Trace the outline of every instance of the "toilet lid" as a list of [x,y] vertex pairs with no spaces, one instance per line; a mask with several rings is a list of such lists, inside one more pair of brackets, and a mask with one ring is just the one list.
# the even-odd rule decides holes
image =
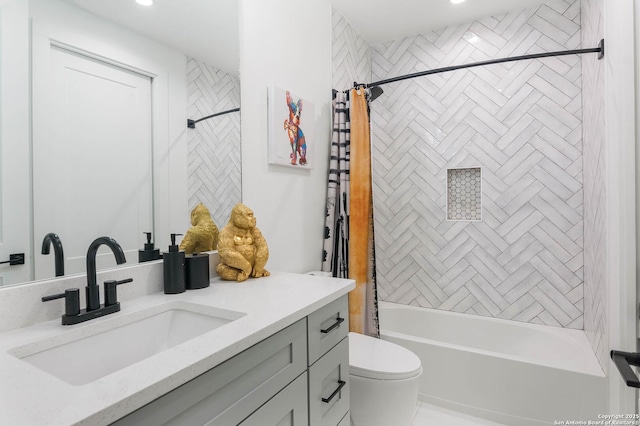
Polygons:
[[418,375],[422,372],[421,361],[414,353],[405,348],[393,343],[387,341],[356,333],[349,333],[349,352],[350,374],[361,377],[386,380],[397,380],[411,378]]

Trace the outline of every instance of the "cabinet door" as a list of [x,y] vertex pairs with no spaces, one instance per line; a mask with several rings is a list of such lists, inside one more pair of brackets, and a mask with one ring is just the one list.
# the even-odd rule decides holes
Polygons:
[[305,372],[239,425],[242,426],[308,426],[307,407],[307,374]]
[[344,338],[341,342],[322,357],[313,365],[309,369],[309,426],[334,426],[338,425],[350,408],[349,390],[349,365],[348,338]]
[[260,407],[288,384],[306,370],[306,325],[303,319],[270,337],[134,412],[116,422],[118,426],[203,425],[220,426],[236,425]]

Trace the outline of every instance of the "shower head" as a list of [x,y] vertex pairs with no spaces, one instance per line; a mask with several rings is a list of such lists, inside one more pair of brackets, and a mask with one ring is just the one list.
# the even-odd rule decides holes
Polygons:
[[370,86],[370,91],[371,95],[369,100],[370,102],[373,101],[381,95],[383,94],[383,89],[379,86],[372,86],[371,88]]

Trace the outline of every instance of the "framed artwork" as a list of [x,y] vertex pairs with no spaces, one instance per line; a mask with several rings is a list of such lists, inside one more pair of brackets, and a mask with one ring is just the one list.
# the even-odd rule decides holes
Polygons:
[[304,99],[288,90],[277,87],[270,87],[268,96],[269,114],[269,136],[268,145],[269,163],[291,167],[312,169],[314,160],[314,127],[315,115],[313,103]]

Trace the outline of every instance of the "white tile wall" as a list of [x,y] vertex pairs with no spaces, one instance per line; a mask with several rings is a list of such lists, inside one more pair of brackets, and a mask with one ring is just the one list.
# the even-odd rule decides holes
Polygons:
[[[385,85],[384,94],[372,105],[372,127],[375,223],[379,296],[383,300],[507,319],[582,329],[583,325],[583,250],[582,65],[578,55],[517,62],[446,73]],[[439,67],[529,53],[579,48],[580,44],[580,1],[560,1],[373,46],[372,59],[373,81]],[[482,165],[482,222],[446,222],[446,169]]]
[[[240,138],[240,112],[234,112],[197,123],[195,129],[187,129],[188,141],[188,178],[189,210],[201,202],[210,210],[212,217],[218,228],[222,228],[228,221],[231,210],[235,204],[241,201],[241,161]],[[188,61],[188,117],[195,120],[216,113],[240,107],[240,83],[238,77],[228,74],[191,57]]]
[[[583,75],[584,121],[583,131],[584,145],[584,179],[585,207],[584,254],[585,258],[584,279],[584,329],[603,369],[607,371],[609,363],[607,353],[607,305],[606,282],[606,256],[604,251],[606,238],[606,207],[604,141],[604,61],[598,61],[595,55],[582,56]],[[584,47],[595,47],[603,36],[603,0],[582,0],[582,43]]]
[[354,82],[363,83],[367,83],[371,81],[371,50],[368,44],[337,10],[332,9],[332,56],[333,88],[337,90],[346,90],[352,88]]

